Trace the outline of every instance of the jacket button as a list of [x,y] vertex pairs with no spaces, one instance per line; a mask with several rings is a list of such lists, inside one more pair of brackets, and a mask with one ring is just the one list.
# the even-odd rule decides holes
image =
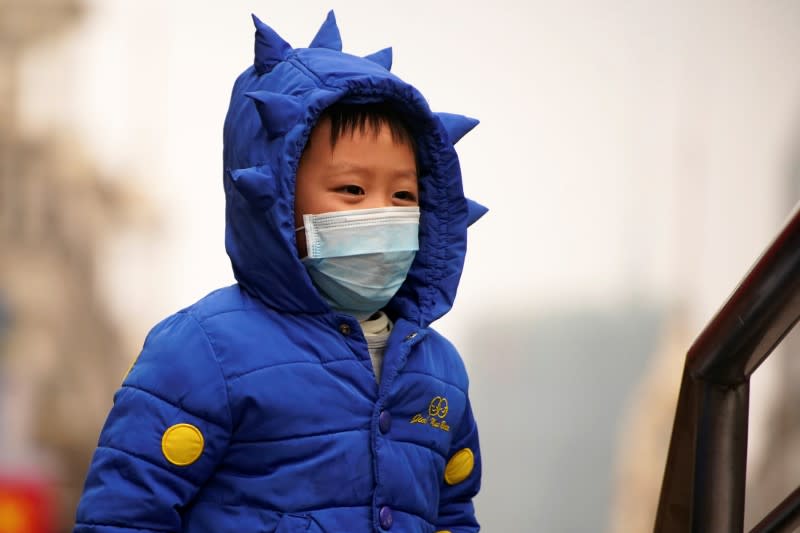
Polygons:
[[391,427],[392,418],[389,412],[383,409],[379,416],[379,428],[382,434],[387,434]]
[[339,328],[340,333],[346,336],[350,335],[351,331],[351,328],[349,324],[345,323],[340,323]]
[[382,506],[379,512],[379,520],[381,528],[385,530],[389,530],[392,526],[393,522],[392,510],[387,506]]

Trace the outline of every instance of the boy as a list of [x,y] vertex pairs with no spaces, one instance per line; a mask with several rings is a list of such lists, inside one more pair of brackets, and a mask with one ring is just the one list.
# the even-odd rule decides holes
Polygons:
[[362,58],[344,54],[332,11],[308,48],[295,50],[256,17],[255,62],[236,81],[224,130],[226,245],[238,284],[213,293],[154,327],[119,392],[100,438],[77,515],[76,532],[300,532],[355,533],[380,531],[465,533],[478,531],[472,501],[480,485],[480,457],[477,433],[468,398],[466,369],[453,346],[428,326],[451,307],[463,263],[467,226],[486,210],[464,198],[454,143],[478,122],[462,116],[433,114],[419,92],[390,73],[390,49]]

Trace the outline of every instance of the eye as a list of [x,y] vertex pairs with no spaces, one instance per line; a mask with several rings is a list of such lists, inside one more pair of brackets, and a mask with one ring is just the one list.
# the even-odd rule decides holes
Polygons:
[[393,197],[400,200],[408,202],[417,202],[417,198],[416,194],[410,191],[399,191],[394,193]]
[[337,191],[346,194],[351,195],[355,195],[357,196],[366,194],[363,188],[357,185],[345,185],[338,188]]

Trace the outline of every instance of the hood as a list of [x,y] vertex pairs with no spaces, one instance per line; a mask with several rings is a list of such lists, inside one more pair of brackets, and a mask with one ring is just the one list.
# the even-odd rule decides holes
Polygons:
[[255,16],[255,61],[235,81],[224,129],[224,186],[226,198],[226,247],[238,284],[270,307],[287,313],[328,313],[332,311],[318,293],[297,254],[294,221],[295,171],[310,133],[324,109],[337,102],[362,103],[389,101],[406,114],[418,147],[420,200],[420,248],[405,282],[386,309],[391,316],[401,316],[424,327],[451,309],[464,263],[468,225],[485,213],[487,209],[465,198],[455,143],[479,122],[461,115],[432,112],[420,92],[391,73],[392,54],[390,47],[363,58],[343,53],[340,34],[332,10],[308,48],[294,48]]

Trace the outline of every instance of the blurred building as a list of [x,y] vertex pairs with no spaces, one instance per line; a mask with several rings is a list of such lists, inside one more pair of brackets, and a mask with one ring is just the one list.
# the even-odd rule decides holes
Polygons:
[[469,340],[470,350],[479,357],[471,367],[471,395],[480,429],[483,454],[484,483],[477,502],[479,517],[485,530],[507,532],[541,531],[550,533],[603,532],[612,515],[613,494],[608,489],[613,486],[619,434],[625,435],[624,417],[636,383],[645,372],[646,356],[659,341],[664,312],[656,306],[637,300],[620,306],[571,308],[551,311],[532,318],[521,312],[518,321],[506,316],[484,320]]
[[631,533],[652,531],[655,522],[655,518],[683,369],[685,354],[693,340],[683,310],[677,309],[667,315],[642,377],[630,393],[625,406],[620,413],[620,426],[614,455],[613,492],[610,499],[609,532],[614,533]]
[[[83,13],[79,0],[0,0],[0,472],[0,474],[50,482],[56,497],[57,531],[68,531],[74,519],[75,505],[102,422],[125,369],[119,332],[109,318],[97,281],[97,259],[106,238],[130,217],[125,216],[134,209],[131,197],[97,172],[69,131],[53,131],[42,137],[30,138],[21,131],[18,113],[20,91],[19,70],[28,47],[65,34]],[[4,508],[7,524],[22,524],[21,514],[15,515],[7,496]],[[53,86],[52,98],[58,98],[59,86]]]

